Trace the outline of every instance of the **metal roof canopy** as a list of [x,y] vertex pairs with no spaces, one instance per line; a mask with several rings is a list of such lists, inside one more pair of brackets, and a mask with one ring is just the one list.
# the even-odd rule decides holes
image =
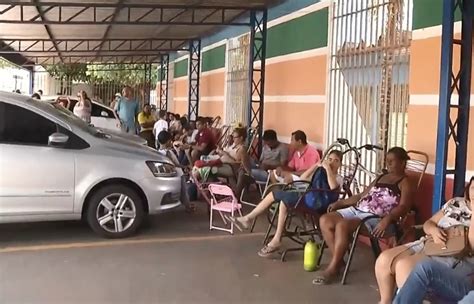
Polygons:
[[251,26],[250,18],[240,18],[252,11],[260,11],[279,0],[184,0],[180,1],[164,0],[147,1],[133,0],[117,0],[61,1],[51,2],[38,0],[24,1],[8,1],[0,0],[0,41],[0,54],[20,54],[27,59],[26,65],[38,64],[43,65],[62,63],[70,64],[77,63],[155,63],[160,61],[160,55],[175,51],[189,51],[189,42],[217,31],[224,26]]

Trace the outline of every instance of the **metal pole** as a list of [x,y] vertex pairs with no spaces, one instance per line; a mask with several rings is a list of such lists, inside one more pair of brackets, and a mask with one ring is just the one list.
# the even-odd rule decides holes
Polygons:
[[159,79],[160,83],[160,94],[159,92],[160,100],[160,104],[159,106],[161,110],[163,110],[167,111],[168,107],[168,78],[169,60],[169,56],[170,55],[166,54],[161,56],[160,67],[160,75]]
[[199,110],[199,105],[200,73],[201,46],[201,40],[191,40],[189,48],[189,70],[188,77],[189,83],[188,90],[188,121],[196,121],[198,116]]
[[[249,57],[250,55],[249,80],[250,89],[249,96],[249,104],[248,127],[252,127],[257,129],[258,139],[257,149],[252,147],[251,152],[252,155],[259,157],[263,147],[262,140],[264,111],[264,99],[265,95],[264,91],[265,81],[266,52],[267,32],[267,10],[260,11],[252,11],[250,16],[251,20]],[[258,61],[260,62],[260,68],[256,68],[255,66]]]
[[454,19],[454,0],[445,0],[443,3],[442,41],[441,56],[440,81],[439,107],[438,112],[438,133],[437,137],[434,190],[432,205],[432,214],[436,213],[441,207],[445,200],[447,166],[448,142],[449,138],[448,133],[450,117],[449,118],[451,98],[451,78],[453,57]]
[[459,103],[457,119],[457,137],[454,186],[454,196],[463,196],[464,192],[466,173],[466,167],[468,147],[468,139],[469,119],[470,105],[471,83],[472,57],[472,45],[473,19],[470,11],[474,6],[471,0],[464,0],[462,7],[462,38],[461,45],[459,95]]

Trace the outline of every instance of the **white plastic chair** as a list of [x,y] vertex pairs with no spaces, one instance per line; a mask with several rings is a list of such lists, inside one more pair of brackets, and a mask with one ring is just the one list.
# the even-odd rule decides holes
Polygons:
[[210,230],[214,230],[212,229],[228,232],[233,234],[234,230],[234,225],[231,221],[230,225],[230,229],[223,227],[215,226],[213,222],[213,215],[214,211],[218,211],[221,218],[225,225],[227,226],[228,222],[225,218],[224,213],[228,213],[233,217],[236,211],[242,216],[242,212],[241,211],[242,205],[238,203],[238,201],[233,192],[231,188],[225,185],[215,184],[209,184],[208,189],[211,197],[210,212]]

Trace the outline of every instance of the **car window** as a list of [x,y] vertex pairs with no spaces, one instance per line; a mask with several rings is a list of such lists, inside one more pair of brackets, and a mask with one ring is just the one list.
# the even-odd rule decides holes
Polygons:
[[79,100],[73,99],[69,99],[69,102],[67,98],[66,97],[65,101],[69,103],[68,108],[72,113],[73,111],[75,106],[78,101]]
[[[91,114],[92,117],[100,117],[111,118],[115,118],[113,111],[110,110],[105,107],[99,105],[95,103],[92,103],[92,107]],[[106,113],[107,115],[102,116],[102,112]]]
[[10,143],[26,145],[48,145],[48,140],[49,136],[57,131],[57,125],[48,119],[30,110],[11,104],[0,102],[0,143]]

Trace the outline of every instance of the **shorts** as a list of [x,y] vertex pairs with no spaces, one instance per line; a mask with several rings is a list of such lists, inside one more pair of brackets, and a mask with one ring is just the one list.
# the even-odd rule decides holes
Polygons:
[[302,195],[302,193],[301,192],[293,191],[276,190],[272,192],[274,193],[273,194],[275,201],[279,202],[283,202],[286,206],[290,207],[294,207],[297,203]]
[[[344,219],[358,219],[362,220],[370,216],[374,216],[374,214],[372,213],[364,212],[359,210],[352,206],[347,208],[337,210],[336,212],[340,214]],[[373,231],[378,224],[380,222],[381,218],[374,218],[366,221],[365,224],[366,227],[370,234]],[[387,227],[387,231],[386,232],[390,235],[392,235],[396,233],[396,229],[395,225],[391,224],[391,225]]]

